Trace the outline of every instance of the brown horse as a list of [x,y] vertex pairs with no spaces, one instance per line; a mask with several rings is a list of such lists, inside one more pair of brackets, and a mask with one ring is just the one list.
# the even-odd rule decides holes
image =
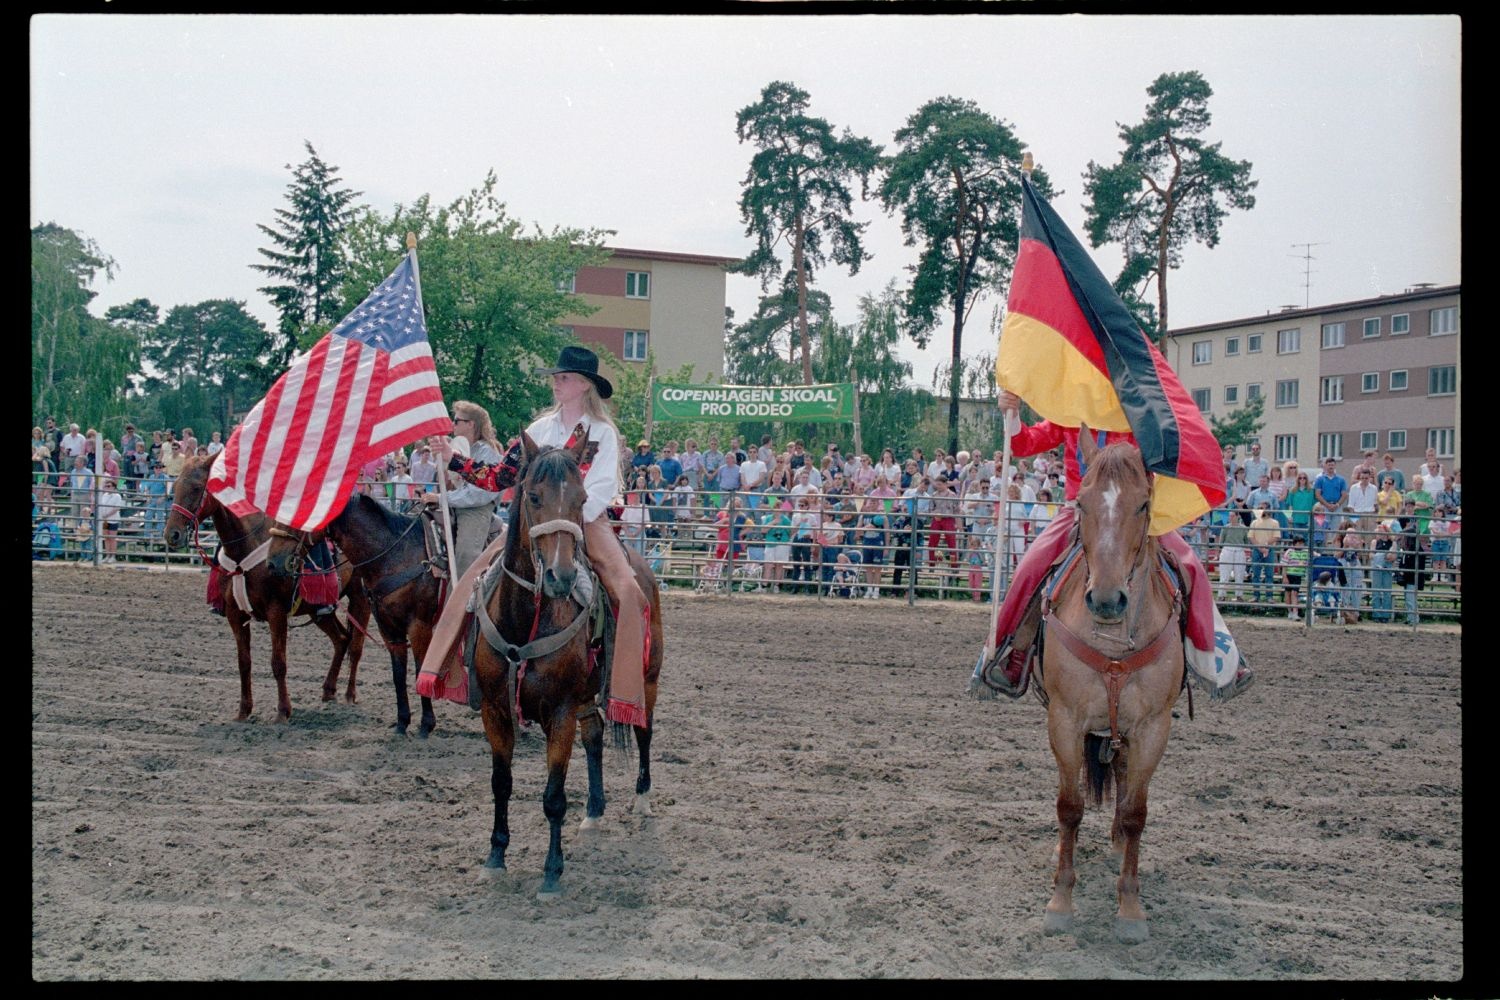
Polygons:
[[[541,450],[524,433],[522,466],[511,507],[500,582],[477,615],[481,636],[476,642],[475,668],[482,697],[482,719],[492,754],[492,790],[496,808],[486,869],[503,870],[509,839],[508,817],[517,706],[523,718],[540,722],[547,741],[548,778],[543,797],[544,812],[550,824],[550,841],[539,898],[558,895],[564,864],[560,834],[567,807],[565,781],[576,734],[581,726],[590,786],[582,829],[595,828],[605,809],[602,762],[603,731],[601,670],[591,667],[590,610],[573,597],[581,569],[575,560],[583,536],[582,509],[586,497],[579,465],[588,442],[583,434],[574,448]],[[663,648],[659,595],[653,576],[638,553],[627,555],[650,606],[650,656],[645,665],[646,727],[634,727],[640,760],[636,788],[636,809],[649,816],[651,729]],[[600,582],[594,579],[590,604],[607,599]]]
[[1148,937],[1138,878],[1139,845],[1147,814],[1147,787],[1169,741],[1173,706],[1181,690],[1185,669],[1179,597],[1162,568],[1158,542],[1148,534],[1152,483],[1136,447],[1121,442],[1099,449],[1085,427],[1079,438],[1087,471],[1078,492],[1077,516],[1083,557],[1065,570],[1046,615],[1043,672],[1049,739],[1059,770],[1057,813],[1060,829],[1053,897],[1045,909],[1044,932],[1061,933],[1071,929],[1073,915],[1074,849],[1085,802],[1085,781],[1090,800],[1098,806],[1113,782],[1117,801],[1110,839],[1117,852],[1124,851],[1117,887],[1116,936],[1131,943]]
[[[278,687],[277,721],[287,721],[292,713],[286,681],[286,652],[288,621],[294,614],[311,615],[312,609],[303,610],[297,598],[297,579],[274,573],[267,560],[272,524],[263,514],[239,517],[220,504],[206,488],[212,457],[188,461],[175,482],[173,507],[164,527],[167,547],[180,550],[194,540],[200,523],[212,518],[223,554],[218,563],[227,570],[222,577],[224,612],[237,646],[241,691],[237,720],[245,720],[252,712],[250,624],[251,619],[268,622],[272,640],[272,671]],[[335,613],[312,617],[314,623],[328,636],[334,647],[332,663],[323,686],[323,702],[337,697],[337,680],[346,652],[351,663],[347,700],[355,702],[355,674],[364,636],[340,623]],[[361,596],[351,594],[349,612],[351,620],[366,622],[370,613]],[[249,609],[241,607],[241,597]]]
[[[397,718],[392,728],[405,735],[412,717],[407,688],[408,650],[414,650],[419,664],[424,657],[442,607],[439,580],[430,570],[421,518],[392,512],[365,494],[354,496],[341,512],[326,525],[322,534],[335,543],[341,554],[340,574],[352,576],[347,587],[353,601],[356,596],[371,608],[392,661],[392,676],[397,702]],[[272,568],[293,574],[304,558],[309,545],[322,538],[308,533],[278,533],[268,557]],[[419,736],[424,739],[436,728],[432,698],[423,696]]]

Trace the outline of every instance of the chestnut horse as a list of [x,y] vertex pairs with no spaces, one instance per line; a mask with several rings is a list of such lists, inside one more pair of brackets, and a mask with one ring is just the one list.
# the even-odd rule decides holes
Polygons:
[[[517,708],[525,719],[539,721],[547,740],[548,777],[542,805],[550,826],[550,841],[539,899],[557,896],[564,864],[560,832],[567,808],[565,781],[577,730],[581,729],[587,764],[589,791],[582,831],[596,828],[604,810],[602,755],[604,724],[601,672],[593,667],[590,638],[591,605],[608,599],[600,582],[594,578],[588,607],[573,598],[582,567],[574,560],[582,543],[582,510],[586,496],[579,464],[589,441],[581,434],[575,448],[540,450],[524,432],[522,463],[510,510],[499,584],[476,615],[475,670],[482,697],[482,721],[491,748],[494,821],[486,870],[503,870],[509,839],[508,817]],[[634,727],[639,756],[636,811],[649,816],[649,750],[663,646],[659,593],[653,576],[640,555],[630,550],[627,556],[650,607],[650,652],[645,667],[646,727]]]
[[[392,512],[366,494],[357,494],[321,532],[339,548],[341,577],[349,575],[348,590],[371,608],[390,656],[397,705],[396,732],[406,734],[412,716],[407,687],[408,650],[414,650],[419,664],[424,656],[442,608],[439,580],[430,570],[421,518]],[[292,574],[304,560],[308,545],[322,538],[305,532],[288,534],[278,530],[269,555],[270,565]],[[423,696],[419,735],[426,739],[436,726],[432,698]]]
[[1042,662],[1049,740],[1060,773],[1056,811],[1060,828],[1053,896],[1045,909],[1044,932],[1061,934],[1073,926],[1074,847],[1085,804],[1085,782],[1090,801],[1099,806],[1112,782],[1117,795],[1110,841],[1123,855],[1117,887],[1116,936],[1132,943],[1148,937],[1138,875],[1140,838],[1146,820],[1148,784],[1167,746],[1174,705],[1182,688],[1185,668],[1179,597],[1162,565],[1158,541],[1149,535],[1152,483],[1137,448],[1122,442],[1099,448],[1086,427],[1079,437],[1086,469],[1076,501],[1082,558],[1065,565],[1045,616],[1045,642]]
[[[175,483],[173,505],[165,526],[165,542],[170,549],[181,549],[196,540],[198,525],[211,518],[222,548],[221,568],[228,559],[222,579],[224,612],[237,646],[241,691],[237,720],[244,720],[252,713],[250,620],[261,620],[269,623],[272,642],[272,670],[278,689],[277,722],[288,721],[292,711],[286,680],[286,651],[288,622],[296,606],[298,615],[311,615],[311,609],[301,610],[297,597],[298,579],[274,573],[267,560],[272,522],[261,514],[240,518],[222,505],[205,489],[213,457],[189,459]],[[333,701],[337,695],[337,680],[346,652],[350,659],[350,674],[346,699],[355,702],[355,675],[364,637],[353,628],[344,626],[333,613],[311,618],[333,643],[333,660],[324,682],[322,701]],[[370,613],[361,596],[350,594],[350,620],[366,622]],[[250,610],[240,607],[241,594]],[[347,583],[347,570],[340,582]]]

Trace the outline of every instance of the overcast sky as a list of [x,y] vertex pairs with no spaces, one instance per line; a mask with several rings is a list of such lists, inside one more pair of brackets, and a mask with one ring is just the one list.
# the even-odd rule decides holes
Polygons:
[[[944,94],[966,98],[1009,123],[1063,192],[1053,205],[1081,234],[1084,169],[1119,157],[1118,124],[1140,120],[1149,84],[1163,72],[1199,70],[1213,87],[1211,140],[1255,167],[1257,208],[1229,216],[1217,249],[1191,248],[1168,282],[1173,327],[1247,317],[1308,300],[1302,243],[1312,243],[1311,304],[1399,292],[1415,283],[1460,281],[1460,21],[1457,17],[857,16],[776,17],[47,15],[31,20],[31,222],[54,222],[86,234],[119,264],[115,281],[97,286],[96,311],[143,296],[163,307],[225,297],[245,300],[252,313],[275,324],[253,263],[266,240],[255,224],[271,222],[307,139],[367,203],[385,212],[426,192],[444,203],[474,188],[492,167],[511,215],[527,223],[613,229],[613,245],[731,256],[750,252],[736,203],[752,150],[734,137],[734,117],[770,80],[789,80],[810,93],[812,113],[885,146],[920,104]],[[855,277],[830,266],[818,277],[842,322],[854,321],[859,296],[905,278],[914,254],[874,202],[859,205],[872,257]],[[729,276],[728,303],[741,321],[753,313],[760,289],[752,277]],[[923,384],[950,351],[946,327],[927,352],[907,351]],[[965,338],[968,355],[991,350],[988,301],[976,309]],[[1117,247],[1103,247],[1094,258],[1110,277],[1122,264]]]

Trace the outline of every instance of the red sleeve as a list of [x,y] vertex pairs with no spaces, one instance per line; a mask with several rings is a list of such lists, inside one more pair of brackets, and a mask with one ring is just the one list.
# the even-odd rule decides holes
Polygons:
[[455,455],[450,458],[449,469],[457,473],[465,480],[488,492],[500,493],[516,483],[521,449],[519,438],[511,442],[504,459],[497,465],[489,465],[477,459],[465,459]]
[[1033,426],[1023,425],[1020,431],[1010,439],[1013,458],[1027,457],[1051,450],[1064,443],[1064,428],[1044,420]]

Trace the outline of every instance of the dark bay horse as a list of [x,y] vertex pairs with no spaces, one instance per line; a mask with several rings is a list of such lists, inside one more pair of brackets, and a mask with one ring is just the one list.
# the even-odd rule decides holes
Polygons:
[[[600,706],[601,671],[591,667],[589,610],[572,597],[582,567],[575,561],[582,538],[582,509],[586,497],[579,465],[588,442],[580,433],[576,448],[542,450],[524,433],[522,468],[510,510],[501,581],[484,608],[503,644],[498,648],[485,628],[476,644],[476,673],[482,696],[482,719],[492,754],[492,789],[496,809],[486,870],[503,870],[509,840],[508,813],[517,706],[525,719],[540,721],[547,743],[548,778],[543,797],[543,809],[550,825],[550,841],[539,898],[558,895],[564,864],[560,834],[567,806],[565,782],[575,737],[580,727],[587,763],[589,790],[582,830],[596,827],[604,811],[602,751],[605,720]],[[663,646],[659,596],[655,581],[640,554],[630,551],[628,558],[650,607],[650,654],[645,666],[646,727],[634,727],[639,756],[636,810],[649,816],[649,750]],[[600,582],[593,580],[594,601],[608,601]]]
[[1137,943],[1148,936],[1138,877],[1139,843],[1146,819],[1148,785],[1166,747],[1185,669],[1179,597],[1162,567],[1159,544],[1148,534],[1152,485],[1137,448],[1121,442],[1099,449],[1086,427],[1079,436],[1087,470],[1078,495],[1077,517],[1082,545],[1082,558],[1065,568],[1046,615],[1043,675],[1049,737],[1060,775],[1056,810],[1060,829],[1053,897],[1045,909],[1044,932],[1061,934],[1073,926],[1074,847],[1085,804],[1085,783],[1089,800],[1098,806],[1113,782],[1117,794],[1110,841],[1123,855],[1117,887],[1116,937]]
[[[206,488],[212,457],[188,461],[175,482],[173,506],[165,524],[165,541],[170,549],[180,549],[195,541],[198,525],[211,518],[220,541],[223,555],[230,563],[222,577],[225,616],[236,642],[242,693],[236,720],[244,720],[252,713],[250,620],[264,620],[270,625],[272,644],[272,670],[278,688],[277,721],[287,721],[292,713],[286,681],[287,628],[295,606],[299,615],[312,615],[297,602],[297,579],[273,573],[268,561],[272,522],[261,514],[239,517],[220,504]],[[311,619],[329,638],[334,647],[332,663],[324,682],[322,701],[331,701],[337,697],[337,681],[344,656],[349,655],[351,665],[347,701],[355,702],[355,673],[364,637],[340,622],[334,613]],[[368,610],[362,599],[351,596],[349,611],[352,620],[368,621]],[[241,606],[242,597],[249,610]]]
[[[341,552],[340,572],[350,574],[348,588],[352,598],[356,592],[371,609],[390,656],[397,706],[396,732],[406,734],[412,716],[407,689],[408,650],[414,650],[418,664],[425,656],[434,626],[442,609],[439,579],[430,571],[420,514],[412,517],[391,511],[367,495],[358,494],[322,530]],[[307,533],[296,533],[273,543],[270,556],[271,565],[293,568],[305,555],[308,544],[314,539]],[[436,728],[432,699],[423,697],[419,735],[424,739]]]

